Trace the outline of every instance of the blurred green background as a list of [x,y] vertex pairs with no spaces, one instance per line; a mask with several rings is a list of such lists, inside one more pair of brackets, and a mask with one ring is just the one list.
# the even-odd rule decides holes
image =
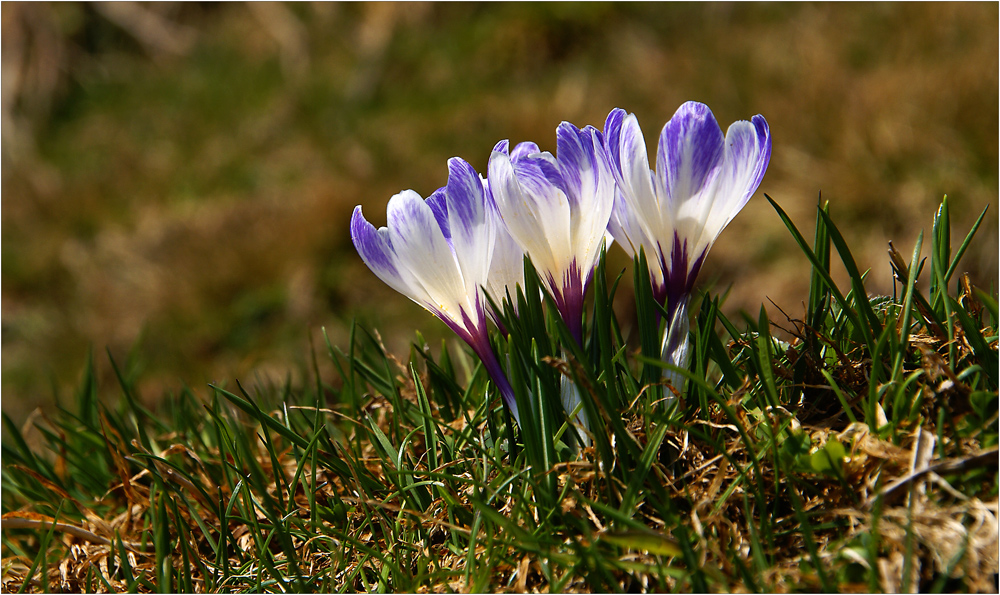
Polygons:
[[[446,159],[458,154],[484,172],[490,148],[500,139],[533,140],[554,151],[554,130],[561,120],[601,127],[612,106],[635,112],[652,148],[661,126],[685,99],[708,102],[722,125],[760,113],[769,121],[775,148],[760,191],[718,241],[701,276],[701,286],[733,287],[726,309],[756,311],[769,298],[795,317],[807,292],[806,262],[761,193],[775,197],[810,237],[817,194],[822,191],[863,268],[871,268],[869,291],[891,293],[887,240],[906,254],[945,193],[954,202],[954,233],[964,233],[987,204],[992,209],[964,264],[975,282],[987,289],[997,286],[998,14],[997,3],[837,4],[267,4],[55,4],[2,3],[2,410],[20,420],[36,405],[71,394],[91,347],[108,391],[116,392],[105,348],[142,379],[140,394],[146,401],[188,385],[200,392],[209,381],[302,378],[311,337],[321,346],[320,326],[341,346],[353,317],[379,329],[389,349],[404,355],[417,328],[430,338],[449,336],[441,323],[383,285],[359,260],[348,239],[348,218],[356,203],[379,225],[389,196],[408,187],[426,195],[446,182]],[[610,270],[620,271],[628,262],[615,247]],[[620,313],[627,326],[631,300],[624,290]]]

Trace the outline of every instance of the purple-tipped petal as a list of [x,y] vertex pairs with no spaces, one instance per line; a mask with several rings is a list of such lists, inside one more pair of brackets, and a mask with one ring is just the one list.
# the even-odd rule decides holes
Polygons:
[[580,130],[568,122],[562,122],[557,130],[557,154],[560,185],[573,205],[578,204],[583,184],[582,176],[594,176],[594,161],[593,136],[589,130]]
[[351,234],[352,240],[360,256],[367,266],[385,283],[398,292],[421,304],[416,295],[418,291],[410,283],[404,271],[400,271],[393,244],[390,238],[389,230],[385,227],[377,229],[365,219],[360,205],[354,209],[351,222]]
[[636,210],[630,208],[620,192],[616,198],[612,215],[607,229],[632,259],[642,250],[644,250],[649,268],[650,277],[655,296],[662,305],[666,293],[664,275],[667,268],[661,264],[666,260],[659,242],[646,232],[646,226],[639,220]]
[[630,258],[634,258],[641,247],[641,235],[633,230],[634,215],[624,202],[624,199],[619,192],[615,200],[608,226],[608,231],[625,251]]
[[767,167],[770,155],[770,138],[767,123],[761,116],[755,116],[754,122],[742,121],[735,122],[728,128],[726,136],[726,152],[718,183],[715,202],[712,206],[712,211],[706,219],[705,226],[711,244],[746,204],[759,186]]
[[712,112],[705,104],[689,101],[682,105],[663,128],[660,136],[657,159],[657,180],[664,185],[662,189],[669,202],[685,201],[696,196],[712,183],[722,162],[725,148],[725,138]]
[[606,120],[604,128],[604,140],[611,168],[615,177],[619,182],[622,178],[623,169],[620,148],[622,127],[627,114],[622,108],[614,108],[609,114]]
[[[496,226],[496,238],[487,279],[486,289],[497,305],[502,307],[505,299],[509,293],[515,313],[517,304],[517,285],[524,286],[523,250],[510,234],[506,227],[501,223]],[[500,327],[498,313],[491,310],[490,315]]]
[[486,283],[496,235],[491,213],[488,213],[483,182],[473,167],[461,158],[452,158],[449,162],[449,176],[447,192],[449,223],[452,234],[452,245],[466,285],[466,291],[470,293],[478,291],[479,285]]
[[370,223],[363,217],[362,208],[359,204],[354,209],[351,220],[350,229],[352,240],[359,254],[368,266],[373,269],[377,269],[395,275],[396,273],[392,255],[392,246],[387,234],[383,235]]
[[537,144],[529,141],[518,143],[510,154],[511,162],[516,162],[523,158],[540,153],[541,152]]
[[542,153],[523,158],[514,164],[504,153],[493,153],[489,165],[489,184],[499,210],[510,234],[531,258],[537,268],[546,271],[560,271],[571,258],[571,212],[565,193],[550,180],[549,175],[556,175],[552,155]]
[[449,171],[448,184],[446,188],[449,220],[453,235],[471,235],[484,224],[485,213],[483,185],[477,173],[467,162],[459,158],[453,158],[448,161]]
[[762,115],[756,115],[752,118],[752,122],[755,132],[756,154],[751,158],[754,162],[750,179],[745,191],[748,199],[754,193],[761,183],[769,163],[771,152],[771,139],[768,124]]
[[451,244],[451,233],[449,223],[449,217],[446,192],[446,187],[442,187],[437,190],[428,197],[425,202],[430,208],[446,240]]
[[753,184],[754,192],[761,182],[768,166],[771,154],[772,143],[768,124],[763,116],[758,114],[752,117],[752,121],[757,132],[758,145],[760,153],[760,157]]
[[534,198],[543,197],[555,199],[564,198],[566,185],[557,160],[547,153],[541,153],[528,157],[523,157],[516,162],[512,162],[523,191]]
[[620,164],[621,172],[615,176],[625,202],[636,215],[638,223],[649,237],[656,238],[668,234],[671,215],[665,200],[658,196],[647,154],[645,139],[635,116],[631,114],[624,117],[620,126],[612,131],[617,137],[617,145],[609,145],[610,159]]

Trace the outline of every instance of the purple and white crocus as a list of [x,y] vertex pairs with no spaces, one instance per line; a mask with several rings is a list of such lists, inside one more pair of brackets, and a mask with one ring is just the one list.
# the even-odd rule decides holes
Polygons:
[[591,126],[580,129],[564,121],[557,129],[557,156],[539,151],[535,143],[520,143],[508,154],[508,141],[502,141],[496,145],[490,158],[488,172],[489,187],[500,214],[511,236],[529,257],[555,301],[563,319],[576,340],[582,343],[583,302],[586,290],[605,240],[605,234],[613,206],[615,185],[600,132]]
[[392,197],[387,205],[387,226],[377,229],[363,217],[360,205],[355,208],[351,222],[352,240],[363,261],[382,281],[434,314],[470,345],[497,386],[504,402],[519,423],[518,411],[513,390],[490,344],[488,333],[484,294],[481,288],[487,284],[499,221],[488,201],[482,179],[470,164],[459,158],[453,158],[448,161],[449,173],[448,183],[425,200],[413,190],[406,190]]
[[[606,238],[606,232],[614,201],[615,185],[600,131],[591,126],[580,129],[564,121],[557,129],[557,155],[539,151],[535,143],[520,143],[509,153],[509,141],[500,141],[493,150],[488,166],[488,185],[498,210],[511,236],[528,256],[555,302],[560,314],[575,340],[582,345],[584,297]],[[564,377],[560,398],[564,409],[582,430],[581,439],[587,445],[589,425],[577,388]]]
[[[662,359],[684,369],[688,362],[688,302],[705,257],[722,231],[739,212],[758,188],[770,160],[771,140],[768,124],[761,115],[730,125],[725,136],[708,106],[697,102],[686,102],[675,112],[660,133],[655,172],[650,169],[644,137],[635,116],[617,108],[611,111],[605,124],[604,137],[613,173],[619,189],[608,230],[631,257],[643,249],[647,258],[654,295],[669,315],[662,347]],[[683,378],[676,374],[664,373],[679,389]]]

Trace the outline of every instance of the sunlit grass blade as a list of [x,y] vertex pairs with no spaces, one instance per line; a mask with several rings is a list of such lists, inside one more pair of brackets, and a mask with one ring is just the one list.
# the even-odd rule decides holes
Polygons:
[[[862,322],[854,308],[848,302],[837,286],[827,270],[828,266],[822,262],[808,245],[794,224],[785,212],[775,201],[765,194],[765,198],[770,202],[799,246],[800,250],[807,256],[813,266],[813,271],[821,277],[834,298],[840,306],[841,312],[851,320],[854,332],[860,333],[870,352],[874,349],[874,339],[869,325]],[[829,231],[829,218],[820,210],[820,216]],[[852,274],[852,284],[855,278]],[[855,266],[854,272],[858,272]],[[865,296],[863,290],[861,295]]]
[[908,350],[911,328],[911,321],[917,277],[919,273],[919,263],[924,234],[921,230],[915,245],[909,268],[909,276],[907,280],[902,310],[900,346],[896,352],[891,375],[891,379],[895,382],[899,381],[902,370],[904,359]]

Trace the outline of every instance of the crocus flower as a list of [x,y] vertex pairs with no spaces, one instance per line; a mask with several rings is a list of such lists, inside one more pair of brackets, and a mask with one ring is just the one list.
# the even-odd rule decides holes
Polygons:
[[[557,128],[557,155],[539,151],[535,143],[521,143],[508,153],[509,143],[505,140],[497,144],[489,160],[488,185],[498,210],[511,236],[529,257],[552,296],[563,319],[576,341],[582,345],[584,297],[602,247],[614,201],[615,187],[601,133],[590,125],[580,130],[566,121]],[[564,409],[584,431],[580,435],[584,445],[589,442],[585,430],[590,427],[586,415],[581,409],[578,389],[564,378],[561,387],[561,400]]]
[[582,343],[582,327],[584,295],[603,245],[614,200],[614,184],[600,132],[589,125],[581,130],[566,121],[557,128],[557,156],[539,150],[533,143],[520,143],[508,154],[508,140],[496,144],[489,162],[488,175],[489,188],[509,233],[529,257],[556,303],[562,317],[576,340]]
[[697,275],[707,254],[721,232],[746,204],[761,182],[770,159],[771,141],[767,121],[758,114],[749,121],[738,121],[729,126],[725,136],[710,109],[702,103],[688,102],[680,107],[661,130],[655,171],[650,170],[645,141],[635,115],[616,108],[608,116],[604,130],[605,142],[613,174],[620,189],[608,229],[629,255],[633,256],[642,248],[647,256],[654,295],[670,315],[663,343],[663,359],[681,367],[687,366],[687,305]]
[[414,190],[406,190],[392,197],[387,206],[387,226],[377,229],[363,217],[360,206],[355,208],[351,223],[352,240],[363,261],[385,283],[434,314],[470,345],[482,361],[515,419],[519,422],[514,393],[489,342],[482,286],[486,284],[495,243],[497,219],[490,211],[482,180],[472,166],[460,158],[453,158],[449,160],[449,177],[447,186],[434,192],[426,201]]

